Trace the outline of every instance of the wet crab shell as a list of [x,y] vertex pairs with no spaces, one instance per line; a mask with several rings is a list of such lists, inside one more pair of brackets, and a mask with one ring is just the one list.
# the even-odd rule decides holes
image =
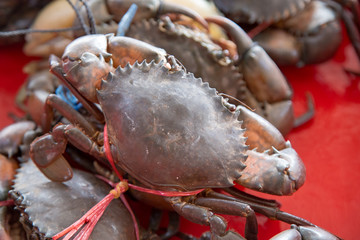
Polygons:
[[[80,218],[85,213],[105,196],[111,188],[106,184],[92,175],[84,172],[75,170],[73,179],[65,183],[52,182],[43,176],[31,160],[21,166],[17,175],[15,181],[11,195],[15,201],[16,207],[21,213],[20,220],[25,228],[30,239],[51,239],[51,237],[64,229]],[[89,239],[135,239],[133,223],[129,213],[120,200],[112,201],[92,233]]]
[[199,79],[194,78],[193,74],[188,74],[181,70],[173,73],[163,66],[163,61],[158,64],[144,62],[140,64],[128,65],[124,68],[118,68],[114,74],[110,74],[107,80],[102,82],[101,88],[98,92],[98,99],[103,110],[108,127],[110,141],[112,145],[111,151],[116,163],[131,175],[149,187],[165,189],[193,190],[208,187],[224,187],[233,185],[233,181],[239,177],[247,157],[243,154],[247,148],[245,144],[244,131],[241,127],[241,123],[237,119],[238,115],[231,112],[222,105],[222,98],[216,94],[216,90],[211,88]]
[[310,0],[274,0],[270,1],[258,0],[214,0],[215,5],[229,18],[239,23],[249,23],[251,24],[256,23],[278,21],[294,15],[294,14],[303,9]]

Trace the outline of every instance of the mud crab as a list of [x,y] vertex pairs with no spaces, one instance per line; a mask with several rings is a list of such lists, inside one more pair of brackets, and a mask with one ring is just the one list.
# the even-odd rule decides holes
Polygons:
[[[23,225],[27,233],[28,239],[49,239],[58,232],[69,225],[86,211],[86,209],[90,208],[105,195],[110,190],[110,186],[105,183],[91,174],[78,170],[74,171],[74,178],[70,181],[63,183],[52,182],[43,176],[31,161],[23,163],[17,174],[14,186],[10,193],[16,204],[15,208],[21,212],[20,221]],[[135,234],[132,219],[128,211],[121,201],[117,200],[112,203],[99,222],[96,226],[90,239],[135,239]],[[153,235],[147,234],[144,230],[141,239],[160,239]],[[58,216],[55,222],[53,216]],[[66,211],[68,214],[61,214]]]
[[[259,114],[264,117],[280,130],[283,135],[286,135],[294,126],[298,126],[309,120],[314,114],[313,106],[309,99],[309,111],[295,120],[291,100],[292,92],[285,78],[279,69],[264,51],[263,49],[254,43],[240,27],[228,19],[221,17],[209,17],[205,20],[218,24],[225,29],[235,43],[240,60],[232,59],[221,47],[211,40],[208,34],[184,26],[173,22],[168,18],[156,20],[143,20],[132,25],[126,35],[149,43],[155,46],[163,48],[168,52],[176,57],[184,64],[185,68],[196,76],[201,78],[219,91],[233,96],[245,103],[252,108]],[[185,51],[183,46],[187,46]]]
[[[38,16],[31,27],[32,30],[51,29],[63,29],[76,28],[79,30],[67,31],[58,33],[54,32],[50,33],[31,33],[26,35],[26,43],[24,47],[24,53],[31,56],[39,56],[48,57],[51,53],[60,56],[63,54],[64,48],[73,40],[77,37],[86,34],[90,31],[86,22],[82,19],[88,19],[86,7],[79,5],[79,1],[71,1],[76,3],[73,10],[71,5],[65,0],[51,2]],[[128,9],[132,3],[136,3],[139,9],[136,14],[134,21],[141,19],[152,18],[171,13],[175,14],[188,16],[198,22],[206,28],[207,24],[203,18],[198,13],[191,9],[179,5],[158,0],[144,1],[125,1],[111,0],[107,1],[101,0],[93,0],[91,1],[82,1],[91,11],[94,17],[93,25],[96,25],[97,33],[107,34],[106,33],[116,32],[118,21]],[[68,16],[65,19],[64,15]],[[84,28],[82,31],[81,26]]]
[[273,1],[270,3],[266,3],[266,7],[263,7],[263,1],[241,1],[215,0],[214,1],[218,8],[228,17],[241,25],[246,24],[258,24],[258,27],[250,30],[250,34],[254,37],[254,41],[258,42],[269,54],[278,65],[294,65],[301,66],[305,64],[310,64],[322,62],[332,57],[340,45],[341,39],[341,32],[340,19],[344,19],[348,34],[359,58],[360,55],[359,40],[359,26],[358,3],[355,1],[338,1],[344,4],[347,2],[352,10],[353,15],[349,16],[350,12],[340,7],[340,5],[333,1],[301,0],[303,1]]
[[[67,46],[61,61],[53,57],[51,61],[51,71],[60,78],[89,110],[97,114],[100,121],[106,121],[110,141],[104,140],[105,135],[93,126],[77,112],[53,95],[49,95],[46,101],[48,105],[47,114],[43,119],[43,128],[46,133],[50,128],[49,121],[54,107],[72,123],[67,125],[60,124],[55,126],[52,131],[36,139],[31,146],[30,156],[42,172],[49,178],[55,181],[65,181],[71,179],[72,175],[71,167],[62,156],[68,142],[103,162],[107,162],[109,154],[114,157],[117,171],[124,171],[148,188],[174,192],[200,191],[205,188],[227,188],[233,186],[235,181],[244,186],[263,192],[279,195],[290,195],[300,187],[305,181],[305,169],[301,160],[275,127],[262,118],[243,107],[230,104],[213,89],[191,74],[184,71],[173,56],[167,55],[165,51],[131,38],[100,35],[88,35],[77,39]],[[229,237],[240,238],[236,233],[226,230],[226,222],[211,211],[247,217],[246,238],[256,238],[257,226],[254,212],[248,205],[238,201],[229,201],[224,195],[210,194],[205,197],[166,197],[165,200],[181,215],[195,222],[211,226],[213,236],[221,239]],[[302,225],[312,225],[306,221],[276,210],[270,213],[258,206],[259,211],[285,221]],[[106,154],[102,145],[110,143],[109,149]],[[119,66],[114,72],[112,65]],[[99,103],[100,111],[94,103]]]

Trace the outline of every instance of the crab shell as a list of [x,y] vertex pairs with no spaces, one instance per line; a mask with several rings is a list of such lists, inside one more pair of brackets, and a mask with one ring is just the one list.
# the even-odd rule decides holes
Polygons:
[[[49,239],[54,235],[69,226],[78,219],[103,198],[107,195],[111,188],[106,184],[92,175],[91,174],[76,170],[73,179],[65,183],[52,182],[43,175],[37,168],[31,160],[22,165],[16,177],[11,196],[15,201],[17,209],[21,211],[20,221],[28,233],[28,239]],[[96,226],[89,239],[135,239],[135,234],[132,220],[130,214],[120,200],[113,200]]]
[[208,187],[223,187],[232,186],[234,181],[238,178],[245,166],[246,157],[243,153],[248,148],[245,144],[244,130],[237,119],[238,115],[231,112],[222,105],[222,97],[218,96],[215,89],[211,89],[208,84],[183,71],[171,72],[163,66],[163,62],[157,64],[144,62],[140,65],[136,63],[132,66],[128,65],[124,68],[118,68],[114,74],[110,74],[107,80],[102,82],[101,88],[98,92],[98,98],[106,119],[109,131],[109,138],[112,145],[111,152],[115,159],[116,164],[147,186],[160,189],[191,190]]

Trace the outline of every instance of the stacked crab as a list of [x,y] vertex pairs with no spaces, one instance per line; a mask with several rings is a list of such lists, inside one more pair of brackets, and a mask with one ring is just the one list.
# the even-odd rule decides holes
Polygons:
[[258,42],[274,60],[278,64],[284,66],[292,65],[303,66],[307,64],[321,63],[331,58],[339,48],[342,39],[341,30],[341,20],[343,21],[352,44],[358,58],[360,58],[360,49],[359,47],[360,35],[359,3],[357,1],[331,0],[327,1],[319,0],[304,0],[296,1],[290,0],[272,1],[266,8],[262,7],[263,1],[242,1],[214,0],[215,4],[225,15],[239,24],[247,28],[254,41]]
[[[150,228],[150,232],[139,230],[135,216],[129,207],[124,195],[128,194],[142,203],[161,209],[170,210],[195,223],[210,226],[210,231],[203,234],[201,239],[245,239],[257,239],[258,225],[255,213],[292,224],[292,228],[277,235],[272,239],[313,239],[320,236],[324,239],[338,239],[333,235],[303,219],[280,210],[277,201],[261,199],[238,190],[237,185],[273,195],[291,195],[304,184],[305,168],[299,156],[283,136],[293,127],[307,121],[313,114],[312,109],[299,119],[294,119],[291,100],[291,90],[279,69],[261,47],[255,44],[239,26],[225,17],[209,17],[204,19],[194,11],[174,4],[154,1],[136,3],[139,8],[125,38],[122,34],[95,34],[96,29],[109,33],[128,24],[122,17],[131,4],[111,0],[64,4],[76,10],[78,18],[69,24],[75,29],[69,33],[45,37],[45,41],[35,39],[46,36],[42,33],[28,35],[28,39],[34,39],[25,48],[26,52],[40,49],[40,55],[50,55],[50,73],[41,62],[28,67],[30,76],[19,93],[18,104],[26,113],[26,121],[20,121],[1,131],[1,150],[6,163],[15,156],[21,163],[10,194],[20,214],[20,220],[29,239],[63,238],[86,239],[119,239],[165,239],[176,235],[185,239],[196,239],[177,231],[176,221],[172,221],[166,233],[160,236],[155,233],[156,227]],[[233,215],[245,218],[245,234],[227,229],[227,221],[218,214]],[[210,22],[220,26],[230,39],[215,39],[207,32]],[[54,2],[44,12],[58,7],[59,2]],[[96,9],[107,12],[92,16]],[[112,182],[120,182],[110,191]],[[235,54],[229,46],[237,48]],[[6,194],[10,185],[2,191]],[[179,48],[181,41],[186,47]],[[10,175],[3,181],[9,181]],[[39,20],[33,25],[43,22]]]

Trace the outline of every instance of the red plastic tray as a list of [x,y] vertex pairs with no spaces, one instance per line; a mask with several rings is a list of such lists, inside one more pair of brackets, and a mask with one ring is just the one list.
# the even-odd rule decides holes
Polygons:
[[[307,168],[307,178],[304,186],[292,196],[282,197],[275,197],[268,195],[261,195],[269,198],[276,199],[282,203],[282,210],[305,218],[317,225],[345,239],[356,239],[359,234],[358,230],[360,225],[360,193],[359,189],[360,177],[360,117],[360,78],[346,73],[343,68],[350,68],[360,72],[360,65],[346,35],[341,46],[334,58],[322,64],[302,68],[290,67],[282,69],[294,89],[294,100],[295,111],[298,115],[306,110],[305,92],[310,92],[314,99],[316,107],[316,115],[309,123],[291,132],[287,137],[302,158]],[[9,111],[20,115],[14,104],[14,98],[17,90],[27,76],[22,73],[22,67],[32,59],[22,55],[22,44],[0,47],[0,129],[13,122],[8,116]],[[259,215],[259,239],[267,239],[279,232],[289,228],[289,225],[278,221],[271,220]],[[182,220],[181,230],[198,236],[207,228]],[[235,228],[243,234],[244,219],[237,217],[227,217],[230,228]]]

